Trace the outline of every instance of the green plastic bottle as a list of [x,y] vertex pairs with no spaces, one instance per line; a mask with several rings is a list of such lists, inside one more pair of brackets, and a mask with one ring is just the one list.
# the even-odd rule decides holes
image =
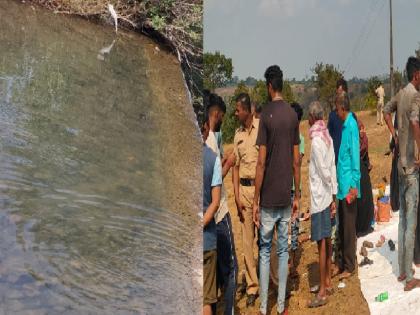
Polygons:
[[388,292],[386,291],[381,293],[375,298],[375,301],[380,302],[382,302],[388,299]]

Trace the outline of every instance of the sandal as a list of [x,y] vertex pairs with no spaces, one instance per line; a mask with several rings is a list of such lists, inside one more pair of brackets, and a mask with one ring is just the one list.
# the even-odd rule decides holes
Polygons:
[[[319,292],[320,286],[318,285],[314,285],[314,286],[310,288],[310,292],[313,293],[317,293]],[[334,294],[334,289],[333,287],[330,287],[326,288],[327,297],[328,296],[330,296]]]
[[368,248],[372,248],[374,247],[372,242],[365,240],[362,245],[364,247]]
[[360,264],[359,263],[359,267],[361,267],[365,265],[369,265],[373,264],[373,260],[369,259],[368,257],[364,257],[364,258]]
[[365,246],[362,246],[360,250],[360,253],[359,254],[364,257],[367,257],[368,255],[368,254],[367,250]]
[[380,247],[384,244],[385,240],[385,238],[382,234],[380,237],[380,240],[376,243],[376,247]]
[[390,239],[388,242],[389,247],[391,251],[395,251],[395,243]]
[[327,304],[327,298],[325,297],[321,297],[318,295],[316,295],[308,304],[307,306],[310,308],[314,308],[322,306],[326,304]]
[[420,286],[420,280],[418,279],[413,279],[408,282],[406,282],[406,284],[404,288],[404,291],[410,291],[414,289],[415,288],[419,288]]
[[[400,274],[402,275],[398,276],[397,280],[400,282],[404,281],[406,278],[406,273],[403,273],[405,274]],[[415,269],[412,269],[413,275],[415,274]]]

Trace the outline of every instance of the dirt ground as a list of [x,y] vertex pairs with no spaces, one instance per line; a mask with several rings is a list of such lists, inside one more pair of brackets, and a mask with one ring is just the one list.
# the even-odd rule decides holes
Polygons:
[[[310,287],[318,283],[319,276],[317,247],[315,242],[307,241],[300,244],[298,252],[298,265],[297,269],[299,277],[287,285],[293,289],[290,298],[287,302],[289,314],[369,314],[368,305],[361,292],[357,271],[353,276],[345,281],[346,286],[343,290],[337,288],[338,282],[337,278],[333,279],[333,285],[336,291],[328,300],[327,305],[316,309],[310,309],[305,306],[311,297]],[[376,126],[376,113],[366,112],[358,112],[356,116],[364,122],[369,142],[369,150],[370,160],[373,168],[370,174],[373,188],[385,181],[389,182],[392,157],[383,155],[388,150],[389,134],[386,126]],[[231,173],[224,178],[228,197],[229,208],[231,213],[236,252],[239,268],[238,284],[242,282],[242,276],[244,269],[244,265],[240,223],[236,211]],[[309,125],[307,121],[302,121],[300,129],[305,139],[305,155],[302,165],[302,189],[301,212],[309,210],[309,197],[308,174],[310,143],[308,131]],[[237,296],[237,308],[235,314],[258,315],[259,298],[255,307],[246,308],[246,296],[242,297]],[[276,293],[270,285],[268,310],[271,315],[276,314]],[[310,221],[305,221],[300,224],[306,234],[310,235]],[[225,145],[225,153],[233,150],[233,144]],[[257,260],[257,251],[255,247],[255,257]],[[217,314],[222,314],[220,308]]]

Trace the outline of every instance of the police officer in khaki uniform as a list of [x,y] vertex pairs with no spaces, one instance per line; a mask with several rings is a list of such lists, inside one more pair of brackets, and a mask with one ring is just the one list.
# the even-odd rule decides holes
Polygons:
[[255,119],[252,114],[250,98],[247,93],[241,93],[236,99],[236,109],[235,114],[242,126],[236,130],[234,141],[234,151],[236,160],[233,175],[235,196],[235,200],[239,217],[241,222],[245,269],[247,301],[247,306],[254,306],[259,287],[256,266],[256,262],[254,258],[254,246],[255,228],[253,220],[253,209],[254,187],[255,176],[258,153],[258,148],[256,141],[258,133],[259,119]]

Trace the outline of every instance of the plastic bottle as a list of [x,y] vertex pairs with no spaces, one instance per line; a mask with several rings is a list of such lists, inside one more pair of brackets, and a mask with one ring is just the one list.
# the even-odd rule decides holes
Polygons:
[[380,302],[382,302],[388,299],[388,292],[386,291],[381,293],[375,298],[375,301]]

